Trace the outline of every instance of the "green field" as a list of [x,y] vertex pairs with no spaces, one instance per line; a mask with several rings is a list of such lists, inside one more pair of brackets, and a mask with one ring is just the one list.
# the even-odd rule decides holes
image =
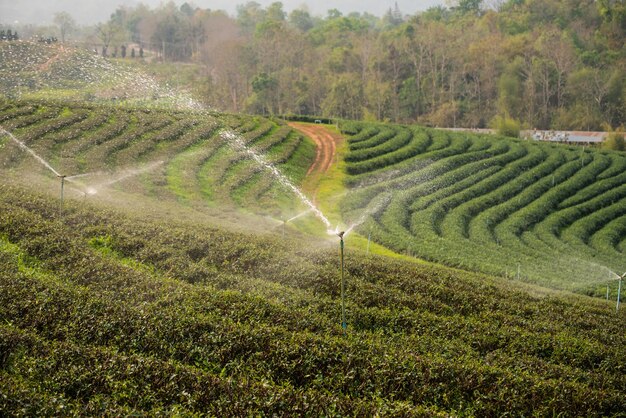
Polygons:
[[[325,176],[304,177],[315,156],[315,144],[277,119],[162,107],[169,101],[111,100],[94,90],[84,102],[80,82],[66,84],[69,100],[52,100],[66,73],[49,86],[40,80],[55,61],[45,55],[19,80],[33,80],[30,86],[0,97],[0,416],[469,416],[623,416],[626,409],[626,318],[623,308],[616,312],[616,280],[611,279],[610,301],[579,293],[605,293],[609,269],[624,270],[624,155],[385,124],[340,123],[348,141],[340,146],[339,163]],[[345,263],[347,332],[342,334],[338,238],[325,236],[325,226],[309,214],[290,225],[283,222],[308,208],[225,133],[232,133],[265,161],[274,164],[294,185],[303,185],[332,221],[356,226],[360,234],[347,234]],[[567,276],[589,264],[600,276]],[[18,139],[49,164],[49,169],[16,143]],[[52,170],[66,176],[61,207],[59,180]],[[363,249],[369,232],[376,243],[368,254]]]
[[349,250],[346,258],[348,334],[341,336],[336,249],[319,241],[251,235],[173,219],[149,220],[140,212],[105,211],[90,202],[68,201],[63,218],[58,218],[58,199],[3,185],[0,192],[0,410],[11,415],[124,415],[129,414],[294,415],[495,416],[506,415],[619,416],[625,409],[625,314],[615,315],[615,305],[592,298],[550,292],[475,274],[396,261]]
[[364,235],[370,235],[374,241],[400,252],[461,268],[540,284],[545,286],[599,295],[605,294],[608,283],[616,290],[614,272],[626,271],[626,153],[551,144],[406,126],[352,123],[343,128],[349,135],[349,150],[345,157],[349,193],[342,201],[343,219],[357,219],[367,212],[367,220],[357,228]]

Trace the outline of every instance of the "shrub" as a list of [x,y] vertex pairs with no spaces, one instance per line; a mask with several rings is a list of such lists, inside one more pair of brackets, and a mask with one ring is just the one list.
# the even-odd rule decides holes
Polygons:
[[607,137],[602,144],[602,148],[605,149],[620,151],[626,151],[626,142],[624,138],[624,133],[612,132],[607,135]]
[[510,137],[518,138],[520,133],[520,122],[508,116],[503,116],[497,115],[492,119],[491,123],[491,127],[497,131],[498,135]]

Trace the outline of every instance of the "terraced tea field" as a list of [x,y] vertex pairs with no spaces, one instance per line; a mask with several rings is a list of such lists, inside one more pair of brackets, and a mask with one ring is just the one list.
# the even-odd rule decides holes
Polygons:
[[[277,166],[293,181],[300,183],[315,156],[315,144],[283,123],[262,118],[227,116],[215,114],[130,108],[116,109],[108,106],[88,105],[66,105],[50,102],[28,101],[0,101],[0,126],[47,161],[59,172],[67,176],[67,197],[78,197],[106,187],[134,193],[199,209],[218,205],[223,209],[232,208],[285,219],[304,209],[301,203],[293,199],[293,194],[257,163],[231,145],[221,134],[223,130],[236,133],[249,149],[263,156],[267,162]],[[5,135],[0,139],[3,149],[0,158],[0,168],[17,179],[35,173],[50,177],[50,173]]]
[[[0,173],[4,176],[0,188],[0,415],[178,415],[439,416],[563,415],[618,416],[625,408],[623,308],[616,315],[614,302],[536,287],[470,272],[391,259],[348,249],[345,259],[347,335],[341,332],[339,278],[336,242],[303,235],[254,234],[206,221],[199,215],[208,210],[251,212],[282,219],[304,208],[291,192],[222,134],[229,131],[300,185],[316,156],[314,144],[280,121],[254,117],[70,103],[4,100],[0,101]],[[430,139],[431,132],[392,127],[406,133],[370,140],[371,147],[356,148],[346,157],[352,194],[344,201],[358,204],[346,212],[346,219],[372,210],[364,229],[385,216],[401,194],[388,185],[430,169],[429,182],[446,172],[432,155],[440,155],[452,174],[451,161],[480,161],[477,151],[510,147],[521,155],[522,143],[458,138]],[[432,158],[412,173],[393,149],[399,142]],[[140,195],[147,203],[122,209],[107,204],[109,199],[129,199]],[[64,175],[66,201],[60,216],[57,180],[52,170]],[[51,170],[18,145],[19,140],[50,164]],[[177,208],[172,214],[151,211],[167,203]],[[366,171],[367,155],[382,160]],[[178,216],[184,207],[195,213],[191,218]],[[577,204],[584,195],[567,197]]]
[[343,129],[349,136],[349,151],[345,157],[348,186],[352,189],[341,204],[344,219],[357,219],[364,211],[370,214],[358,230],[365,236],[371,235],[372,240],[400,252],[453,266],[538,283],[551,287],[605,295],[607,282],[616,290],[615,273],[626,269],[626,155],[622,153],[444,131],[413,127],[376,124],[353,123]]
[[0,415],[17,416],[199,415],[224,416],[481,416],[620,416],[626,408],[624,309],[616,315],[614,303],[564,292],[559,293],[477,274],[372,256],[350,250],[346,254],[348,335],[341,334],[337,249],[310,238],[240,233],[174,217],[147,219],[142,212],[104,210],[97,200],[69,200],[63,217],[58,217],[58,198],[24,188],[0,184]]

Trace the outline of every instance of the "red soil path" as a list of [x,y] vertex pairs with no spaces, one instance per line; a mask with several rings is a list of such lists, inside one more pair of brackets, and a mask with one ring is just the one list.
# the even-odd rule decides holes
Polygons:
[[328,171],[335,158],[337,144],[340,140],[340,136],[323,125],[318,125],[290,122],[289,126],[297,130],[313,140],[316,145],[316,158],[310,167],[307,172],[307,176],[318,173],[324,173]]

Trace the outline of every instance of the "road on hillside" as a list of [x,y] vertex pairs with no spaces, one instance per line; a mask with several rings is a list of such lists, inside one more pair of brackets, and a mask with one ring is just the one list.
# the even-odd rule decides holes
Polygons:
[[289,122],[289,126],[297,130],[312,139],[316,145],[316,157],[314,161],[307,171],[307,176],[318,173],[326,173],[335,159],[336,149],[340,136],[323,125],[316,125],[293,122]]

